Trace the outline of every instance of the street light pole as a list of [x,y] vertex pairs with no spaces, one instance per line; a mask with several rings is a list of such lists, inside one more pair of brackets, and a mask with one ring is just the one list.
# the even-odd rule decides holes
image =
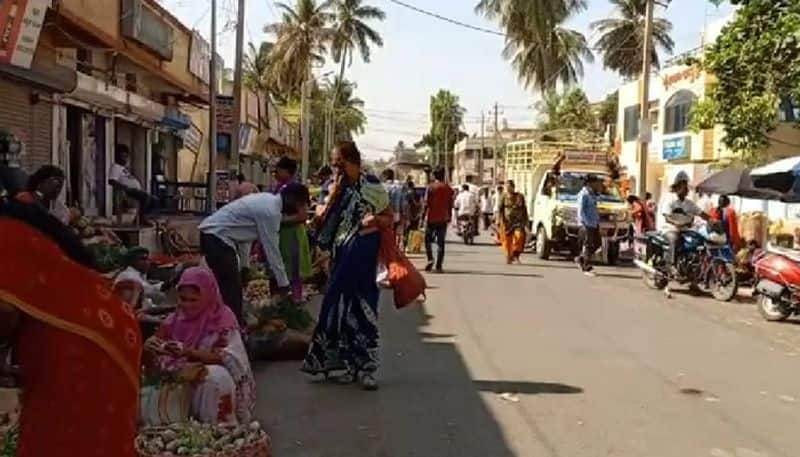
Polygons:
[[309,132],[310,128],[308,102],[308,89],[310,81],[310,68],[309,71],[301,85],[301,137],[302,142],[301,147],[302,151],[301,164],[301,177],[304,183],[308,179],[309,171],[309,151],[310,143]]
[[233,106],[233,124],[231,157],[235,162],[237,171],[241,172],[240,154],[241,150],[242,112],[243,59],[244,47],[245,0],[238,0],[237,22],[236,33],[236,51],[234,73]]
[[217,0],[211,0],[211,30],[210,43],[211,51],[209,81],[209,136],[208,140],[209,148],[208,178],[208,185],[206,202],[207,206],[207,210],[210,214],[216,210],[216,165],[217,143],[216,113],[217,93],[217,76],[216,72],[217,66],[216,38],[217,30],[216,16],[217,10]]
[[652,131],[649,118],[649,98],[652,44],[652,36],[654,0],[646,0],[645,27],[643,53],[643,62],[640,91],[640,126],[638,147],[639,163],[639,184],[638,189],[639,195],[643,198],[647,191],[647,174],[648,144],[651,139]]

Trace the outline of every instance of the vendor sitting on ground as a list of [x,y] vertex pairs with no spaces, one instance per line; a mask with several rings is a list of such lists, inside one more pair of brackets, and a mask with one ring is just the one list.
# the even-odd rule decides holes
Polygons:
[[125,281],[129,281],[140,285],[142,290],[142,301],[143,309],[146,310],[162,302],[165,297],[164,291],[169,287],[162,282],[148,282],[147,275],[151,267],[151,262],[149,256],[149,250],[143,247],[133,247],[127,251],[123,259],[123,265],[125,268],[115,277],[115,285]]
[[152,369],[172,372],[195,373],[192,384],[194,388],[191,411],[193,417],[204,423],[248,423],[252,417],[256,392],[255,383],[236,317],[223,302],[216,279],[211,271],[202,267],[191,267],[183,273],[178,284],[178,310],[170,315],[154,337],[146,342],[145,349],[148,354],[156,357],[150,364]]
[[21,192],[14,197],[19,201],[28,204],[35,204],[40,206],[63,223],[68,225],[70,217],[69,211],[64,204],[58,201],[58,199],[63,189],[65,181],[65,173],[61,168],[51,165],[45,165],[41,167],[28,179],[26,191]]

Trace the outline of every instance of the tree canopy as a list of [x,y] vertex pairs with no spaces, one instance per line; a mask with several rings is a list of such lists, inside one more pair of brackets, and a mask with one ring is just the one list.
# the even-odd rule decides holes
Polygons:
[[579,88],[572,88],[563,93],[549,92],[542,101],[536,105],[540,112],[542,119],[538,127],[541,130],[572,129],[594,131],[598,126],[598,120],[584,91]]
[[429,133],[425,135],[415,146],[427,145],[435,152],[452,151],[455,144],[467,136],[461,129],[466,111],[460,104],[460,99],[457,95],[447,90],[442,89],[430,98],[430,109],[431,124]]
[[710,128],[719,123],[725,127],[724,144],[738,155],[746,163],[756,164],[765,161],[763,153],[770,143],[770,133],[778,124],[777,110],[781,103],[800,100],[800,0],[743,0],[734,20],[724,28],[716,42],[708,49],[702,62],[687,62],[703,65],[705,69],[716,76],[717,82],[713,85],[705,98],[694,109],[692,115],[692,125],[694,129]]

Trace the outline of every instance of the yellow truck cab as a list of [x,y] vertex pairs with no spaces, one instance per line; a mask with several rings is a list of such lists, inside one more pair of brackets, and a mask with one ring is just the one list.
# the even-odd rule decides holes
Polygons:
[[[579,226],[577,218],[577,195],[583,187],[585,179],[590,173],[605,181],[610,181],[607,166],[607,148],[601,143],[549,142],[536,140],[510,142],[506,149],[506,171],[508,178],[514,180],[517,187],[527,198],[532,232],[535,239],[535,249],[539,258],[546,260],[555,252],[563,253],[572,258],[578,254],[580,244],[578,240]],[[619,242],[628,236],[631,223],[627,204],[619,194],[616,185],[609,188],[597,198],[601,221],[602,249],[599,254],[602,260],[609,264],[615,264],[619,258]],[[554,173],[553,166],[563,153],[564,158],[558,173]]]

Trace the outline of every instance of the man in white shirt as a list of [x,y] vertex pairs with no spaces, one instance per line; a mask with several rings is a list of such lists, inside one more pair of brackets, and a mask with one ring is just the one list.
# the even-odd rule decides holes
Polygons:
[[665,260],[670,264],[674,266],[677,260],[677,252],[680,232],[678,228],[667,221],[665,216],[675,213],[682,213],[694,217],[700,217],[707,220],[708,216],[700,207],[691,200],[686,198],[689,191],[689,176],[681,170],[675,177],[671,186],[671,192],[663,197],[658,209],[657,219],[658,221],[657,226],[658,230],[663,232],[670,242],[670,246]]
[[460,192],[455,199],[454,207],[458,220],[463,220],[467,219],[472,221],[474,230],[477,231],[478,227],[479,211],[479,203],[478,198],[475,193],[471,192],[468,184],[464,184]]
[[124,262],[126,266],[114,279],[115,284],[128,281],[138,284],[142,287],[143,300],[142,305],[145,310],[152,307],[154,304],[158,304],[165,298],[162,282],[152,283],[147,280],[147,274],[150,268],[149,252],[146,248],[140,247],[133,247],[126,253]]
[[247,195],[228,204],[202,221],[199,227],[201,234],[201,247],[209,267],[217,278],[224,301],[234,311],[240,323],[244,324],[242,309],[242,289],[240,265],[237,253],[238,244],[248,242],[259,241],[264,249],[268,263],[282,296],[288,294],[289,282],[279,247],[279,234],[282,218],[290,208],[296,208],[299,201],[308,200],[308,192],[304,185],[285,189],[280,195],[268,193],[259,193]]
[[156,204],[156,199],[146,192],[142,190],[142,186],[140,182],[131,172],[128,166],[130,155],[130,150],[126,145],[118,144],[115,150],[115,163],[110,166],[108,178],[109,183],[116,192],[121,192],[126,196],[138,202],[138,210],[140,215],[140,219],[144,221],[146,213],[152,209]]

